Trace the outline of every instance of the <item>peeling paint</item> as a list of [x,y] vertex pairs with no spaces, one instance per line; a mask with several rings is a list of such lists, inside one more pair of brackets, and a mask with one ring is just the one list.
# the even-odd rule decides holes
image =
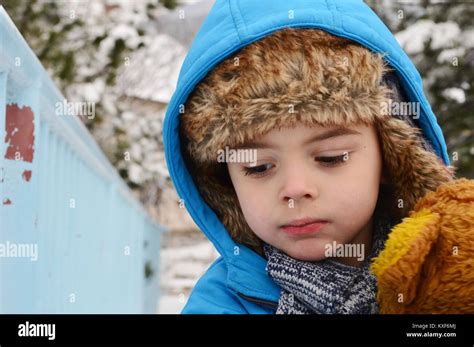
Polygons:
[[6,114],[5,129],[6,131],[5,142],[8,146],[5,155],[6,159],[26,161],[27,162],[32,162],[34,155],[34,115],[32,109],[27,106],[21,108],[16,104],[9,104],[6,108]]
[[32,175],[32,171],[30,170],[25,170],[22,175],[23,179],[28,182],[29,181],[30,181]]
[[11,205],[12,203],[12,201],[10,199],[6,198],[3,200],[3,205]]

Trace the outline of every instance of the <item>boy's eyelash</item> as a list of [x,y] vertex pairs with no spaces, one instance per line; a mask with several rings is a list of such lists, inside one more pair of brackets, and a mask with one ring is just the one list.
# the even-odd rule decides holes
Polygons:
[[270,169],[268,169],[264,171],[260,171],[261,168],[263,168],[268,165],[273,165],[271,164],[264,164],[262,165],[250,167],[244,167],[243,169],[246,176],[248,175],[255,176],[262,176],[266,174],[266,172]]
[[349,155],[347,152],[343,154],[338,156],[325,156],[315,157],[315,160],[321,163],[326,166],[334,166],[338,165],[347,161],[349,157]]
[[[339,165],[347,161],[349,157],[349,155],[347,152],[343,154],[338,156],[325,156],[315,157],[315,160],[323,164],[322,165],[330,167]],[[243,167],[244,174],[247,176],[263,176],[267,174],[271,167],[266,169],[264,168],[274,164],[264,164],[259,166],[247,167]]]

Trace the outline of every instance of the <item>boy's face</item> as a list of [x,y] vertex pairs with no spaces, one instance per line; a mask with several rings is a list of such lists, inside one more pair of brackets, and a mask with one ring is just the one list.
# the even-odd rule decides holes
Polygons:
[[[376,131],[373,126],[358,125],[346,128],[298,125],[294,128],[287,128],[272,131],[252,144],[246,144],[245,149],[258,150],[256,163],[240,162],[228,163],[228,170],[245,218],[250,227],[258,237],[296,259],[308,261],[317,261],[325,258],[326,245],[341,244],[365,244],[365,254],[369,251],[372,232],[372,217],[377,201],[382,168],[382,159]],[[312,224],[308,221],[296,222],[305,218],[321,220]],[[340,261],[353,265],[352,260],[344,261]],[[308,224],[305,228],[296,224]]]

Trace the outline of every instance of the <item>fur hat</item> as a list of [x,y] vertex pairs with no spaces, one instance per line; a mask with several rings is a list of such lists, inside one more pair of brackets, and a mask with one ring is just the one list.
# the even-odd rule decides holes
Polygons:
[[[196,87],[186,103],[180,125],[182,150],[187,165],[203,198],[216,213],[234,240],[250,247],[261,254],[262,243],[246,223],[227,171],[226,163],[217,163],[218,151],[226,147],[235,148],[264,135],[274,129],[295,126],[298,122],[310,126],[318,125],[327,126],[363,124],[376,126],[382,148],[385,176],[389,180],[383,190],[387,201],[387,207],[399,218],[404,217],[413,207],[418,199],[452,178],[452,168],[445,166],[423,138],[420,131],[407,116],[397,117],[391,116],[388,108],[381,107],[403,98],[403,93],[395,76],[386,65],[381,55],[373,53],[357,43],[314,29],[294,29],[288,28],[274,33],[247,46],[215,67]],[[399,201],[403,201],[403,207],[399,208]]]

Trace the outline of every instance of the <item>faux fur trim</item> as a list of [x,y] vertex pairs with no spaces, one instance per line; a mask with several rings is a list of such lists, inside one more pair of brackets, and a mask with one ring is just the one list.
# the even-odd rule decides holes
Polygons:
[[188,101],[181,119],[184,132],[190,139],[188,149],[194,160],[200,162],[216,162],[217,151],[227,146],[232,148],[253,140],[277,128],[293,126],[300,122],[307,124],[333,125],[363,123],[372,123],[375,118],[381,115],[381,104],[387,101],[388,89],[381,86],[382,76],[387,69],[381,56],[370,52],[366,49],[347,40],[330,35],[320,30],[306,29],[287,29],[278,32],[246,47],[236,54],[219,65],[198,85]]
[[217,162],[218,151],[227,147],[236,148],[273,130],[302,123],[308,126],[321,125],[331,125],[376,124],[384,155],[384,167],[390,178],[389,185],[393,194],[388,207],[399,217],[405,216],[419,198],[442,183],[452,179],[452,170],[445,167],[435,154],[428,150],[419,131],[406,122],[385,114],[382,105],[397,97],[381,80],[389,70],[382,57],[351,41],[314,29],[284,29],[246,47],[217,66],[195,89],[188,100],[180,125],[183,154],[197,186],[206,201],[217,214],[234,240],[247,245],[262,254],[261,243],[246,223],[228,175],[226,165]]
[[384,170],[388,176],[388,180],[393,192],[391,208],[392,212],[401,218],[407,215],[414,207],[417,201],[431,191],[435,191],[440,184],[451,181],[454,175],[454,168],[445,166],[441,159],[434,153],[426,149],[420,129],[412,127],[405,121],[391,117],[387,117],[382,120],[375,123],[377,128],[380,142],[382,146],[384,165]]

